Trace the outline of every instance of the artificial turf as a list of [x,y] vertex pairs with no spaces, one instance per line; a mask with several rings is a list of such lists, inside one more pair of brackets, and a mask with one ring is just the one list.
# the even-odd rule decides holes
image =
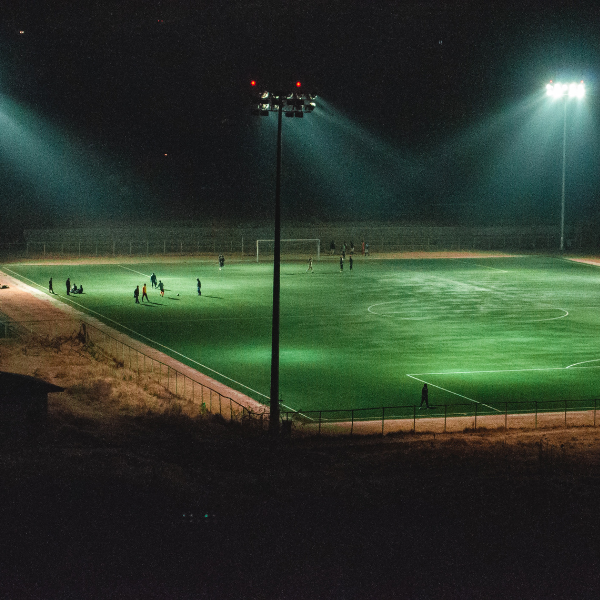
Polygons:
[[[347,261],[341,273],[338,260],[326,257],[314,264],[314,273],[306,273],[307,262],[283,261],[281,274],[280,391],[284,409],[315,410],[419,405],[422,382],[428,382],[431,405],[477,405],[482,412],[501,410],[507,401],[588,401],[600,396],[600,316],[599,312],[600,272],[598,268],[554,257],[533,256],[496,258],[382,260],[357,256],[351,273]],[[125,261],[118,264],[42,264],[20,263],[4,265],[8,273],[46,290],[50,275],[60,299],[161,350],[264,403],[268,403],[270,379],[273,264],[228,260],[222,271],[214,260],[173,259],[154,263]],[[85,294],[67,298],[63,284],[68,275],[72,282],[83,285]],[[133,289],[147,282],[150,303],[134,304]],[[165,283],[164,299],[149,285],[152,271]],[[202,297],[196,294],[196,277],[202,280]]]

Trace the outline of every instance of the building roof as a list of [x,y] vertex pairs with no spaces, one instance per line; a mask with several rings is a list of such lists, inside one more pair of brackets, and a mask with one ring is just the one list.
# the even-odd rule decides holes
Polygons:
[[25,375],[5,372],[0,371],[0,401],[5,402],[10,401],[17,402],[37,397],[45,396],[49,393],[62,392],[66,389],[37,378]]

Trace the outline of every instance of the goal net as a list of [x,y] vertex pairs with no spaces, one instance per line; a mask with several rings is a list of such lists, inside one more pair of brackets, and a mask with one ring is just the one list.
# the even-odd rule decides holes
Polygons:
[[[281,239],[281,244],[280,249],[282,258],[307,260],[309,256],[313,256],[313,259],[320,260],[320,239]],[[263,239],[256,241],[256,258],[258,263],[260,259],[267,260],[274,260],[274,240]]]

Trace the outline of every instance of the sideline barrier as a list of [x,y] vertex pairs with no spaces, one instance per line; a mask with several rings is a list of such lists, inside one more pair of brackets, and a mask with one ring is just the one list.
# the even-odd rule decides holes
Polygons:
[[396,433],[451,433],[497,429],[534,429],[579,426],[596,427],[599,399],[586,400],[508,401],[498,402],[494,411],[482,410],[478,404],[444,404],[421,410],[416,406],[395,406],[375,408],[310,411],[281,411],[282,422],[290,423],[285,429],[295,436],[312,435],[384,435]]
[[201,407],[201,411],[221,416],[227,420],[236,421],[251,420],[263,426],[265,414],[252,410],[228,396],[193,378],[170,365],[153,357],[149,356],[91,324],[85,321],[68,318],[57,320],[13,321],[7,318],[0,318],[0,337],[22,337],[30,335],[46,339],[50,344],[61,337],[78,338],[81,342],[98,349],[105,355],[113,359],[118,367],[126,368],[135,375],[139,382],[151,380],[160,385],[174,396],[187,400]]
[[252,416],[259,418],[261,415],[205,384],[185,374],[171,366],[138,350],[89,323],[82,321],[79,335],[86,344],[92,344],[116,361],[118,365],[127,368],[135,373],[138,378],[145,376],[153,380],[175,396],[182,398],[202,407],[207,412],[220,415],[230,421],[248,419]]
[[[415,406],[392,406],[373,408],[308,411],[281,411],[282,433],[293,437],[345,435],[383,435],[399,433],[452,433],[498,429],[535,429],[577,426],[596,427],[600,399],[580,400],[509,401],[497,402],[493,410],[480,408],[479,404],[441,404],[422,410]],[[0,329],[5,337],[32,335],[45,337],[49,341],[61,336],[76,337],[110,357],[120,366],[135,374],[140,384],[144,378],[156,382],[176,397],[185,399],[199,406],[208,413],[220,415],[227,420],[252,422],[262,429],[268,429],[269,409],[266,405],[263,411],[255,411],[171,366],[136,349],[93,325],[81,320],[13,321],[0,317]]]

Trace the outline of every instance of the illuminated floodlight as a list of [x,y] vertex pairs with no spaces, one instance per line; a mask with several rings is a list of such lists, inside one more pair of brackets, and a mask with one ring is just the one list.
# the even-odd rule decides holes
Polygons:
[[583,81],[576,83],[574,82],[569,84],[563,83],[553,83],[552,81],[546,85],[546,91],[547,95],[555,99],[558,99],[567,96],[571,98],[583,98],[585,95],[585,87]]
[[560,251],[564,253],[565,203],[565,189],[566,167],[566,148],[567,126],[567,99],[573,98],[582,99],[585,95],[585,87],[583,81],[570,83],[554,83],[551,81],[546,86],[546,91],[547,95],[554,99],[559,99],[564,98],[563,115],[563,133],[562,166],[561,214],[560,233]]

